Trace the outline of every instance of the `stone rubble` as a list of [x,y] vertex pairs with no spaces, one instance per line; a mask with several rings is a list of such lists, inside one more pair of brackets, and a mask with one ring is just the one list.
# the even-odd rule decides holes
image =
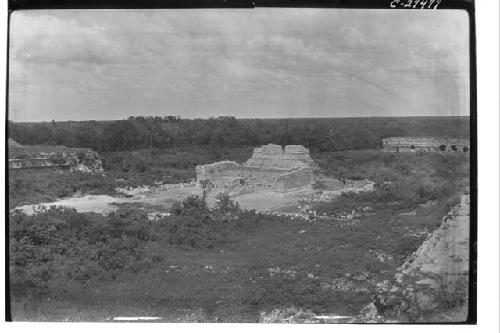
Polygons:
[[352,318],[349,316],[344,316],[336,314],[328,314],[318,315],[310,310],[306,310],[301,308],[292,307],[287,308],[275,309],[269,313],[263,312],[260,315],[259,323],[294,323],[292,324],[301,323],[303,324],[308,323],[312,323],[316,324],[323,323],[347,323]]
[[116,190],[120,194],[128,196],[135,196],[143,194],[146,194],[154,192],[167,190],[180,188],[193,187],[196,185],[196,181],[192,181],[188,183],[165,184],[161,182],[155,182],[155,186],[146,185],[135,187],[127,187],[125,188],[121,187],[117,187]]
[[[448,214],[444,217],[441,226],[432,233],[423,243],[398,269],[391,281],[387,280],[377,283],[375,300],[364,308],[356,318],[355,322],[396,322],[411,315],[417,320],[425,314],[442,306],[442,302],[459,304],[463,302],[468,303],[469,244],[470,208],[469,203],[471,198],[467,195],[462,195],[460,204],[452,208]],[[390,309],[387,314],[378,312],[377,305],[384,309]],[[456,318],[457,321],[465,320],[465,318]]]
[[[97,152],[89,149],[85,151],[73,150],[71,148],[59,147],[57,149],[67,149],[67,151],[57,152],[43,152],[31,153],[27,151],[19,154],[13,158],[9,158],[8,163],[9,169],[44,168],[68,168],[72,172],[95,173],[102,173],[103,171],[102,162]],[[26,146],[28,150],[30,146]],[[50,149],[50,147],[45,148]]]
[[266,271],[268,271],[270,277],[278,276],[280,275],[284,275],[293,278],[295,278],[297,272],[293,270],[284,270],[279,268],[281,267],[276,267],[274,268],[270,268]]
[[369,254],[370,253],[375,256],[377,260],[383,263],[387,263],[392,261],[394,258],[390,255],[384,253],[380,251],[373,250],[369,250]]

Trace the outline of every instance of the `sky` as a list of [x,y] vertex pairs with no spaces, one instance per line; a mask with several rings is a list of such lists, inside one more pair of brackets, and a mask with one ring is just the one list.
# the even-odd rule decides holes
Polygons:
[[130,116],[180,116],[184,118],[204,118],[222,116],[244,118],[407,116],[469,116],[469,36],[468,17],[465,11],[447,10],[256,8],[252,9],[84,10],[17,11],[11,15],[9,55],[9,119],[16,121],[109,120],[126,118]]

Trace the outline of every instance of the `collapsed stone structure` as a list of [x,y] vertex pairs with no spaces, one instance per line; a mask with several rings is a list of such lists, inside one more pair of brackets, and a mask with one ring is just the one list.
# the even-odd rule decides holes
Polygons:
[[462,195],[460,204],[452,208],[448,214],[443,218],[442,223],[405,263],[400,267],[404,276],[418,276],[430,273],[440,277],[441,281],[432,280],[426,275],[419,284],[425,284],[432,288],[446,288],[449,294],[465,299],[468,297],[469,259],[470,231],[470,195]]
[[90,149],[74,148],[70,148],[59,146],[55,147],[47,146],[23,146],[14,141],[9,139],[8,145],[9,153],[8,165],[9,169],[49,168],[56,168],[69,169],[73,171],[88,172],[103,172],[102,161],[97,152]]
[[231,161],[224,161],[196,167],[197,185],[226,190],[238,190],[241,192],[252,192],[258,189],[266,189],[281,192],[311,186],[313,182],[313,173],[315,164],[311,157],[308,149],[300,145],[287,145],[284,149],[279,145],[269,144],[254,149],[252,157],[246,162],[242,164]]
[[470,227],[470,195],[462,195],[460,204],[452,208],[448,214],[443,217],[441,224],[405,262],[399,267],[393,279],[384,281],[376,285],[376,299],[380,309],[391,310],[388,317],[384,319],[383,313],[378,313],[377,306],[372,302],[363,308],[355,322],[391,322],[406,322],[410,319],[403,314],[413,313],[421,315],[428,314],[432,315],[432,311],[437,309],[438,313],[451,306],[455,306],[453,318],[446,316],[439,320],[435,317],[430,317],[430,321],[453,321],[460,322],[465,321],[467,316],[469,279]]
[[465,139],[451,138],[414,137],[389,137],[383,139],[383,150],[389,152],[459,152],[466,153],[470,152],[470,141]]

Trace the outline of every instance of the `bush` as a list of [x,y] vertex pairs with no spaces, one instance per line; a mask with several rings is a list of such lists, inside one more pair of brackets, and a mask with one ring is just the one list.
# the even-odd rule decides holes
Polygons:
[[202,211],[206,209],[207,208],[205,198],[201,197],[197,195],[192,195],[187,197],[185,201],[183,203],[183,207],[185,212],[188,212],[192,210],[198,211]]
[[217,195],[217,204],[214,210],[209,210],[204,199],[197,196],[191,196],[187,198],[181,203],[174,203],[171,209],[171,216],[168,221],[169,228],[167,238],[171,244],[186,245],[195,248],[214,248],[231,243],[237,243],[246,235],[244,234],[252,229],[248,226],[255,225],[259,220],[258,215],[253,212],[241,211],[239,205],[224,194]]
[[14,292],[23,293],[29,286],[30,291],[39,292],[63,282],[74,281],[84,282],[91,279],[112,279],[122,270],[137,271],[146,268],[152,260],[145,255],[143,248],[145,242],[154,238],[153,228],[144,217],[138,214],[126,211],[120,211],[108,217],[104,217],[97,214],[81,214],[72,209],[52,207],[32,216],[28,216],[24,214],[11,214],[9,220],[9,244],[11,280]]
[[232,200],[231,200],[229,195],[224,193],[219,193],[216,197],[216,210],[217,210],[224,214],[232,214],[237,213],[240,209],[240,207],[238,203]]

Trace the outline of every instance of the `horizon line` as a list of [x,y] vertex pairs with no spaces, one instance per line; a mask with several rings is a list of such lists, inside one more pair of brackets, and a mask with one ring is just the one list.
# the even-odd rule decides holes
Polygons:
[[25,121],[18,121],[7,119],[8,122],[19,123],[40,123],[63,122],[89,122],[87,121],[103,122],[124,121],[131,117],[138,118],[138,117],[149,118],[154,118],[158,117],[162,118],[171,117],[178,118],[182,120],[207,120],[227,117],[228,118],[234,118],[238,120],[274,120],[297,119],[342,119],[365,118],[466,118],[471,116],[469,115],[420,115],[398,116],[348,116],[312,117],[274,117],[239,118],[231,115],[223,116],[225,115],[218,116],[204,117],[190,118],[188,117],[184,118],[178,115],[168,115],[164,116],[154,115],[150,115],[146,116],[142,115],[130,116],[120,119],[104,119],[98,120],[94,119],[76,120],[57,120]]

